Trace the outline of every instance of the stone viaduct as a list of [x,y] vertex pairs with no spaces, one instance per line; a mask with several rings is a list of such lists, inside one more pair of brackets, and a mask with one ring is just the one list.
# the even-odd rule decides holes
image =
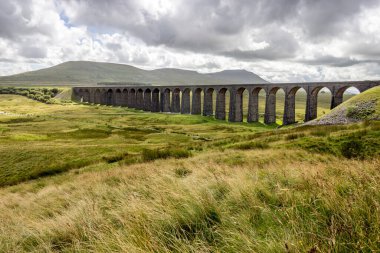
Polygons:
[[[283,121],[284,125],[295,123],[295,98],[296,92],[300,89],[304,89],[307,94],[305,117],[305,122],[317,118],[317,110],[318,92],[325,87],[331,91],[331,109],[343,102],[343,92],[350,87],[355,87],[361,92],[373,87],[380,85],[380,81],[346,81],[344,82],[323,82],[289,83],[245,84],[211,85],[169,86],[139,85],[133,85],[129,83],[99,83],[98,85],[89,87],[73,87],[73,98],[78,101],[99,104],[119,106],[125,106],[142,110],[154,112],[166,112],[188,114],[201,114],[205,116],[215,116],[216,119],[222,120],[226,120],[226,93],[229,93],[229,110],[228,120],[231,122],[243,122],[243,93],[246,89],[249,95],[248,100],[247,122],[257,122],[259,119],[258,105],[259,93],[263,89],[266,94],[264,122],[267,124],[275,123],[276,119],[276,92],[281,89],[285,92],[285,97]],[[214,106],[214,94],[216,98],[215,109]],[[202,95],[203,97],[203,109],[202,106]]]

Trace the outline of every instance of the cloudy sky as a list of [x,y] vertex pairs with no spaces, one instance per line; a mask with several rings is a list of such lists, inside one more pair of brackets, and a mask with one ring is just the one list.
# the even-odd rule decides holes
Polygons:
[[0,0],[0,75],[7,75],[47,67],[71,60],[87,60],[130,64],[147,69],[167,67],[190,69],[205,72],[243,68],[256,73],[270,81],[318,81],[380,79],[380,0],[126,0]]

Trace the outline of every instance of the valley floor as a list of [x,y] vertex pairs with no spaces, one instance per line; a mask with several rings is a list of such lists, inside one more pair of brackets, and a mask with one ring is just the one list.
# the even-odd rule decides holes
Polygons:
[[146,113],[120,108],[71,104],[46,105],[18,96],[2,95],[0,102],[0,133],[0,252],[147,252],[353,252],[358,251],[375,252],[380,250],[380,122],[367,122],[344,126],[309,126],[278,129],[273,126],[223,123],[206,117]]

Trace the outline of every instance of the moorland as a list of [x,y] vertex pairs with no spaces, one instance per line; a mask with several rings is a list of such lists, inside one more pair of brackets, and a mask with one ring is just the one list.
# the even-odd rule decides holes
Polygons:
[[[54,101],[48,104],[23,96],[11,94],[0,94],[0,252],[147,252],[221,252],[351,252],[355,251],[374,252],[380,250],[380,170],[380,122],[369,120],[347,125],[279,127],[282,105],[278,103],[278,124],[272,125],[224,122],[203,116],[143,112],[127,108],[76,103],[63,96],[69,90],[62,88]],[[329,94],[320,94],[319,115],[329,113]],[[301,94],[297,96],[297,119],[302,120],[304,99]],[[370,94],[378,94],[380,89],[376,87]],[[356,96],[364,99],[365,93]]]

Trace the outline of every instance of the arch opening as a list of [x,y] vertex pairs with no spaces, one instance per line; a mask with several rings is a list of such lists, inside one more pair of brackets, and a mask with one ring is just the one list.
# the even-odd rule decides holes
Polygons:
[[305,122],[308,121],[315,119],[320,116],[329,112],[330,110],[332,97],[332,93],[330,89],[326,87],[320,86],[316,87],[315,87],[307,94],[306,109],[305,118]]
[[345,101],[355,96],[355,95],[360,93],[360,90],[357,88],[353,86],[345,86],[340,88],[335,92],[335,93],[332,98],[331,105],[331,110]]

